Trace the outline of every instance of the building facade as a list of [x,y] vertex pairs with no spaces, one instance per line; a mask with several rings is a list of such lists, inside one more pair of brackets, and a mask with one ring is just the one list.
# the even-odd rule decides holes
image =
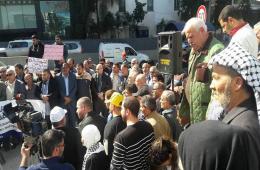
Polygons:
[[69,4],[68,0],[23,0],[0,0],[0,41],[3,41],[29,37],[35,33],[45,35],[44,37],[52,37],[53,34],[60,33],[64,35],[67,35],[67,30],[70,25],[70,13]]

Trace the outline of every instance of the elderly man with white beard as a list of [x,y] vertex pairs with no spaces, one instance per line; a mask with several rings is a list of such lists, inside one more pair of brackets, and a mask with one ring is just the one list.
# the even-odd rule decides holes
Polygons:
[[260,82],[260,63],[255,57],[250,54],[242,47],[238,43],[234,42],[221,52],[213,57],[209,62],[209,66],[212,66],[212,81],[210,87],[212,90],[212,97],[213,101],[217,102],[223,107],[223,111],[219,115],[219,120],[233,126],[238,126],[247,131],[250,139],[248,146],[250,157],[250,169],[260,169],[260,129],[257,112],[259,114],[260,109],[259,104]]

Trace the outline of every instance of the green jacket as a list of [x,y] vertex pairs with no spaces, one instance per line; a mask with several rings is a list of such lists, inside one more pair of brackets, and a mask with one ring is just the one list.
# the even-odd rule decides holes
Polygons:
[[185,94],[181,102],[180,109],[180,117],[189,117],[190,119],[190,123],[194,123],[199,122],[205,120],[206,116],[206,113],[211,96],[211,91],[209,87],[211,82],[211,74],[208,70],[207,73],[209,76],[209,80],[206,82],[200,82],[196,81],[196,66],[200,63],[208,63],[212,56],[221,51],[224,47],[224,45],[219,41],[215,38],[211,36],[206,43],[202,51],[200,52],[195,52],[192,50],[189,57],[188,75],[187,82],[185,89]]

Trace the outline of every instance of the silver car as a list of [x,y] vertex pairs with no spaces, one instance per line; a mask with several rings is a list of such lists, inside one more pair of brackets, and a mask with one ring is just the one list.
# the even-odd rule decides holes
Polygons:
[[29,51],[29,49],[32,44],[32,40],[16,40],[12,41],[9,41],[7,48],[0,48],[0,56],[2,57],[19,56],[27,56]]

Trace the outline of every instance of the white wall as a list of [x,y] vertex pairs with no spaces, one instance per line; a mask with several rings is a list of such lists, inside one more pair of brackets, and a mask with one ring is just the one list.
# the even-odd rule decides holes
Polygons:
[[[174,0],[154,0],[154,11],[148,12],[147,13],[144,18],[143,22],[138,25],[143,26],[147,26],[149,29],[149,35],[150,37],[154,37],[156,34],[156,26],[163,18],[167,23],[167,21],[174,20],[179,20],[179,16],[177,15],[177,11],[174,11]],[[132,13],[135,8],[135,1],[133,0],[126,0],[126,11],[129,11],[127,12]],[[147,0],[139,0],[139,2],[146,3],[147,3]],[[147,11],[147,4],[144,8],[145,11]]]
[[[148,12],[146,14],[142,23],[139,23],[140,26],[145,26],[149,28],[149,36],[152,37],[156,36],[156,26],[163,18],[167,23],[167,21],[174,20],[179,20],[179,16],[177,15],[177,11],[174,11],[174,0],[154,0],[154,11]],[[135,0],[125,0],[126,11],[130,13],[131,14],[135,8]],[[114,2],[113,6],[112,4],[112,7],[110,3],[106,3],[108,4],[108,11],[112,12],[114,14],[118,11],[119,7],[117,3]],[[138,1],[143,3],[147,3],[147,0],[138,0]],[[144,8],[145,11],[147,11],[147,4]]]

